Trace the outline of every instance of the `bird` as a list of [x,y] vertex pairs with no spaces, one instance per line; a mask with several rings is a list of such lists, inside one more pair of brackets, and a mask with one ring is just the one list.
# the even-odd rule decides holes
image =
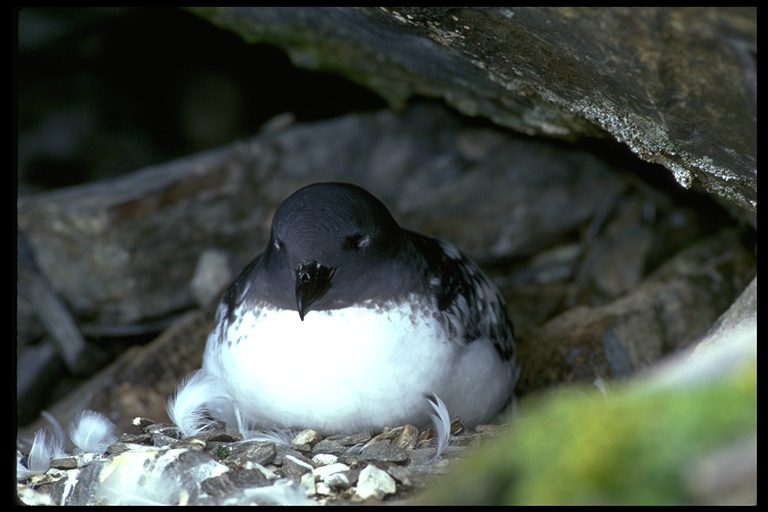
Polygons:
[[[429,425],[431,409],[425,397],[438,396],[453,416],[460,416],[467,428],[491,421],[514,402],[514,387],[521,370],[515,359],[515,340],[512,320],[502,293],[482,270],[451,243],[401,228],[383,202],[361,187],[351,183],[321,182],[302,187],[280,203],[273,216],[268,244],[237,276],[218,302],[214,326],[207,339],[201,371],[222,383],[236,412],[251,423],[267,429],[313,429],[326,435],[348,432],[376,431],[409,423],[422,428]],[[232,410],[220,414],[232,418]]]

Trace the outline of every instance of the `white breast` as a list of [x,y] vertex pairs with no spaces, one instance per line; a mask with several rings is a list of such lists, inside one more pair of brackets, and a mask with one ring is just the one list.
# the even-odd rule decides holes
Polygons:
[[209,337],[204,358],[204,370],[226,381],[240,412],[258,424],[270,427],[314,428],[327,433],[380,428],[410,423],[422,426],[428,422],[430,409],[424,397],[425,393],[435,393],[445,402],[452,417],[460,414],[469,425],[489,420],[499,409],[508,395],[511,384],[511,370],[501,360],[489,340],[477,340],[468,345],[449,339],[440,322],[433,316],[403,305],[383,308],[351,308],[328,311],[310,311],[301,322],[295,310],[262,310],[258,316],[251,311],[239,311],[233,324],[218,326]]

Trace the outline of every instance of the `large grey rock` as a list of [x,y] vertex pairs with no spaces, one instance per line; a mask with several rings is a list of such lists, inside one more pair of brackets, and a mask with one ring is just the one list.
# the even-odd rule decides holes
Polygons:
[[465,114],[485,117],[525,133],[572,138],[606,133],[627,145],[643,159],[665,165],[684,188],[696,183],[750,212],[757,211],[756,126],[756,8],[312,8],[223,7],[192,10],[250,42],[265,42],[283,47],[298,66],[339,73],[368,87],[397,105],[416,95],[441,98]]
[[[570,309],[532,331],[520,345],[520,359],[525,361],[518,388],[521,393],[561,385],[565,382],[588,381],[599,379],[624,379],[651,366],[666,356],[681,351],[698,340],[728,307],[730,300],[748,285],[743,274],[738,269],[752,258],[736,241],[736,233],[724,231],[677,254],[647,279],[619,299],[597,307],[579,306]],[[743,316],[756,311],[755,303],[741,307]],[[734,329],[725,331],[732,336]],[[751,322],[756,325],[754,315]]]

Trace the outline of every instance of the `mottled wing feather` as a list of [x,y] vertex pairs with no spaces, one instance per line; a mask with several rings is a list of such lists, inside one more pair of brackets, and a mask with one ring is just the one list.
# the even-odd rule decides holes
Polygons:
[[409,237],[418,250],[424,255],[428,264],[428,281],[430,290],[435,296],[439,310],[457,319],[464,328],[464,341],[468,343],[481,338],[490,338],[503,360],[515,361],[515,346],[513,325],[508,312],[507,304],[499,290],[479,267],[450,243],[414,233],[408,232]]

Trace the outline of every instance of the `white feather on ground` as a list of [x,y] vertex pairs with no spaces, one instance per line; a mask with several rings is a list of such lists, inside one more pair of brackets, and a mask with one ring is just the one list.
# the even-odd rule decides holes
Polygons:
[[107,417],[100,413],[92,410],[84,410],[80,415],[78,419],[72,421],[69,426],[69,434],[72,441],[78,450],[84,453],[103,453],[107,448],[111,444],[116,440],[116,427]]
[[243,437],[243,441],[265,441],[279,443],[277,444],[291,445],[293,439],[297,431],[290,429],[283,430],[260,428],[252,421],[243,415],[239,407],[235,407],[234,410],[237,431],[241,433]]
[[63,442],[56,435],[51,435],[48,429],[39,429],[35,434],[28,458],[26,466],[23,465],[20,460],[17,460],[17,480],[25,479],[30,476],[47,472],[50,467],[51,459],[55,456],[63,452]]
[[184,437],[188,437],[197,434],[209,427],[211,423],[207,416],[225,407],[231,400],[222,381],[201,370],[199,370],[186,376],[180,383],[175,393],[168,402],[167,409],[170,418],[180,430]]
[[431,459],[434,463],[444,452],[448,445],[450,437],[451,423],[449,413],[445,404],[436,394],[432,393],[425,396],[435,413],[430,413],[437,436],[437,450],[435,456]]
[[373,440],[371,440],[365,443],[358,443],[354,445],[350,446],[346,449],[346,453],[349,455],[353,455],[361,453],[363,449],[370,445],[370,443],[371,445]]

